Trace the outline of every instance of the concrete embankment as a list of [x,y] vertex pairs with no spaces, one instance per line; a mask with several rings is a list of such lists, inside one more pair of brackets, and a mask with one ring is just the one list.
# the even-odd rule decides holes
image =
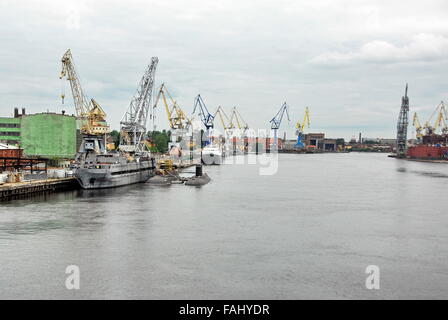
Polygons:
[[67,178],[54,179],[38,180],[21,182],[13,183],[7,183],[0,186],[0,201],[7,200],[13,198],[31,194],[35,193],[52,191],[67,190],[76,189],[80,187],[77,181],[74,177],[69,177]]

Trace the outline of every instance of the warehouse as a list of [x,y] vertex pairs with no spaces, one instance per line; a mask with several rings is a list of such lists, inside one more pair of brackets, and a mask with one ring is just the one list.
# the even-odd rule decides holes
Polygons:
[[72,115],[66,115],[64,111],[60,114],[48,112],[44,113],[29,114],[25,114],[25,109],[20,115],[17,108],[14,111],[14,117],[10,118],[4,117],[0,117],[0,143],[20,146],[25,156],[34,157],[40,157],[52,159],[71,159],[75,156],[79,142],[79,132],[77,134],[76,117]]

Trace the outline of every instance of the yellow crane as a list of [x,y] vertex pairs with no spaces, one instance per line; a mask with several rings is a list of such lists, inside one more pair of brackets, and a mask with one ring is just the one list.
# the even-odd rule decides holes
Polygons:
[[249,126],[248,125],[242,117],[240,113],[238,111],[236,107],[234,107],[231,115],[229,124],[230,123],[234,128],[234,124],[233,121],[235,119],[239,130],[243,130],[243,133],[244,135],[249,128]]
[[296,124],[296,128],[297,142],[295,146],[298,147],[304,147],[304,145],[301,139],[306,125],[309,127],[310,126],[310,122],[309,109],[307,106],[305,109],[304,117],[301,123],[299,120]]
[[185,114],[174,99],[173,99],[171,95],[166,88],[165,84],[162,84],[159,89],[159,90],[154,106],[156,108],[161,97],[167,114],[167,115],[170,128],[174,130],[181,129],[187,129],[191,124],[191,119],[187,118]]
[[221,106],[219,106],[216,111],[214,115],[215,120],[218,114],[223,128],[226,134],[229,130],[236,128],[235,127],[235,126],[228,116],[227,115]]
[[423,128],[422,125],[421,125],[416,112],[415,111],[413,118],[413,126],[415,127],[416,133],[416,138],[419,139],[423,136],[422,132]]
[[[81,133],[89,135],[104,135],[109,133],[110,129],[105,120],[106,114],[99,104],[93,99],[88,100],[83,92],[79,77],[78,77],[70,49],[68,49],[63,56],[61,60],[62,64],[62,69],[60,75],[60,79],[66,78],[70,83],[72,93],[77,117],[81,120],[81,127],[80,129]],[[63,90],[61,96],[63,104],[64,102],[65,94]]]
[[[445,105],[443,101],[442,101],[433,112],[428,121],[425,122],[424,128],[426,131],[426,135],[430,135],[434,133],[440,128],[441,128],[441,132],[444,134],[448,133],[448,129],[446,121],[447,117],[447,115]],[[434,125],[431,125],[432,120],[435,115],[436,121],[435,119]]]

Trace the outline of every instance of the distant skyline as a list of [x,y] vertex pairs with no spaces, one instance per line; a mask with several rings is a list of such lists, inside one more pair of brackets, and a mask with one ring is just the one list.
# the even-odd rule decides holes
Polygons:
[[[160,60],[156,75],[156,84],[164,82],[187,114],[192,113],[194,97],[200,92],[210,110],[215,111],[220,104],[229,112],[235,105],[252,128],[269,129],[269,121],[286,100],[291,109],[291,122],[284,121],[279,136],[286,130],[288,139],[294,139],[294,123],[301,119],[306,106],[310,107],[311,127],[307,132],[325,132],[328,137],[349,139],[361,132],[364,137],[395,138],[397,117],[405,85],[409,82],[410,112],[409,138],[413,135],[412,115],[416,110],[423,123],[442,100],[448,100],[448,81],[446,74],[448,63],[448,2],[440,0],[419,1],[351,0],[279,1],[143,1],[19,1],[0,0],[0,17],[3,25],[0,31],[0,74],[1,116],[12,116],[14,107],[25,107],[29,113],[66,110],[70,115],[74,110],[69,84],[65,83],[66,103],[61,105],[60,58],[70,47],[86,94],[96,99],[107,112],[109,125],[116,130],[151,56],[157,56]],[[156,123],[158,129],[168,129],[166,115],[159,108]]]

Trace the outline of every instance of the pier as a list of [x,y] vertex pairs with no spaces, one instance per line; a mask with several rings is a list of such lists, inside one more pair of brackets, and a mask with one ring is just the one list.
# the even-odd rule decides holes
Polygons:
[[0,186],[0,201],[8,200],[12,198],[18,197],[35,193],[52,191],[67,190],[75,189],[79,188],[79,184],[74,177],[70,177],[66,178],[40,180],[12,183],[8,183]]

